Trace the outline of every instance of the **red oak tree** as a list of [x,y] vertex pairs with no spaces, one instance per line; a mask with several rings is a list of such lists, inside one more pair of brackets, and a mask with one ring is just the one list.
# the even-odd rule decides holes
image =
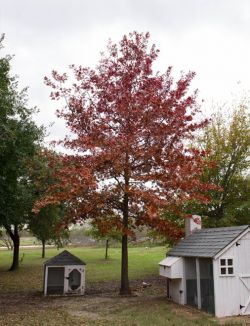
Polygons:
[[189,87],[195,73],[191,72],[184,75],[175,83],[171,75],[171,67],[163,74],[153,72],[152,65],[159,53],[154,45],[149,47],[149,34],[133,32],[116,44],[109,42],[106,54],[102,54],[98,66],[93,70],[89,68],[70,66],[76,81],[69,87],[70,79],[65,73],[61,75],[53,70],[51,79],[45,78],[46,84],[52,87],[51,97],[55,100],[66,99],[66,106],[58,112],[58,116],[64,118],[70,131],[70,136],[61,142],[66,148],[75,151],[74,155],[65,155],[60,164],[61,168],[57,172],[57,183],[48,189],[47,196],[38,204],[37,208],[49,204],[65,201],[69,210],[67,223],[92,218],[97,226],[105,230],[105,218],[113,218],[113,223],[122,233],[121,294],[130,293],[128,274],[128,252],[127,248],[128,236],[133,234],[134,228],[145,224],[178,239],[180,231],[160,213],[167,210],[181,213],[181,208],[184,203],[192,201],[203,202],[209,200],[205,194],[209,186],[199,181],[204,168],[203,154],[187,145],[194,133],[205,125],[206,121],[198,121],[196,117],[199,110],[196,100],[196,92],[190,94]]

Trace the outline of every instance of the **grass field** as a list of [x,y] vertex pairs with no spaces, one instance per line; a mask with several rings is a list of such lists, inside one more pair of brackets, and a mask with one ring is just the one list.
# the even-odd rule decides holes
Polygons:
[[[219,320],[207,314],[189,308],[176,305],[166,300],[165,295],[165,282],[158,277],[158,263],[165,255],[167,249],[163,247],[135,248],[129,248],[129,271],[132,289],[136,295],[129,297],[120,297],[118,293],[120,273],[120,248],[111,248],[108,261],[104,260],[104,248],[70,248],[69,250],[87,263],[86,282],[87,291],[84,297],[46,297],[42,296],[43,262],[61,251],[54,249],[47,249],[46,260],[41,259],[41,249],[22,249],[20,256],[22,260],[20,268],[17,272],[7,272],[11,259],[11,252],[5,251],[0,251],[0,325],[6,326],[13,325],[30,326],[36,325],[43,326],[88,325],[118,326],[122,325],[133,326],[204,325],[249,325],[250,319],[231,319]],[[142,288],[142,280],[152,284],[149,288]]]
[[[0,290],[6,290],[10,291],[17,290],[42,290],[43,266],[44,261],[52,257],[63,250],[49,249],[46,250],[46,259],[41,259],[41,249],[21,249],[20,254],[20,258],[22,261],[19,271],[12,273],[7,271],[11,261],[11,251],[4,251],[0,252],[0,269],[2,282],[0,284]],[[89,282],[102,281],[118,281],[120,277],[120,248],[110,248],[108,261],[104,259],[104,248],[86,247],[81,248],[72,248],[68,250],[72,253],[87,263],[87,278]],[[166,255],[166,248],[162,247],[150,247],[148,248],[130,248],[129,259],[129,270],[130,278],[134,279],[152,275],[157,275],[158,271],[158,262]],[[29,283],[25,282],[28,273],[29,275]]]

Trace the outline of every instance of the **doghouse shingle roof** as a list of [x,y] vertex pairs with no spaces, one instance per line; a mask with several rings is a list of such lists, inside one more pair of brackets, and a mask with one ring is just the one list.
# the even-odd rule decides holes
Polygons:
[[194,257],[201,257],[212,258],[235,239],[249,227],[247,224],[243,226],[225,227],[204,229],[198,230],[193,233],[186,238],[182,240],[169,251],[167,255],[171,256]]
[[86,263],[66,250],[64,250],[64,251],[45,262],[44,265],[49,266],[58,266],[75,265],[86,265]]

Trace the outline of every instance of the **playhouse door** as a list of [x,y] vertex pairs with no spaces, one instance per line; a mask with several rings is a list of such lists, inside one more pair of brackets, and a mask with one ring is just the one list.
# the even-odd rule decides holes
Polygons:
[[250,274],[246,275],[241,275],[239,278],[241,282],[240,287],[240,314],[245,315],[246,315],[250,314]]
[[83,283],[82,276],[82,268],[81,268],[73,266],[71,267],[65,267],[65,290],[64,292],[68,294],[73,293],[77,293],[81,292],[82,284]]

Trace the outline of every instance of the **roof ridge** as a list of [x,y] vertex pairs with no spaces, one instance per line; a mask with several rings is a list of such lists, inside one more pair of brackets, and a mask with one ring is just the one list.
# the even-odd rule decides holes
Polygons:
[[77,264],[82,264],[86,265],[86,263],[76,256],[67,250],[64,250],[58,254],[57,255],[52,257],[48,260],[44,262],[44,265],[65,265],[69,264],[69,265],[74,263]]
[[185,238],[180,241],[169,251],[168,255],[173,256],[199,257],[212,258],[232,242],[249,228],[249,225],[243,225],[241,226],[235,226],[215,228],[210,228],[197,230]]

